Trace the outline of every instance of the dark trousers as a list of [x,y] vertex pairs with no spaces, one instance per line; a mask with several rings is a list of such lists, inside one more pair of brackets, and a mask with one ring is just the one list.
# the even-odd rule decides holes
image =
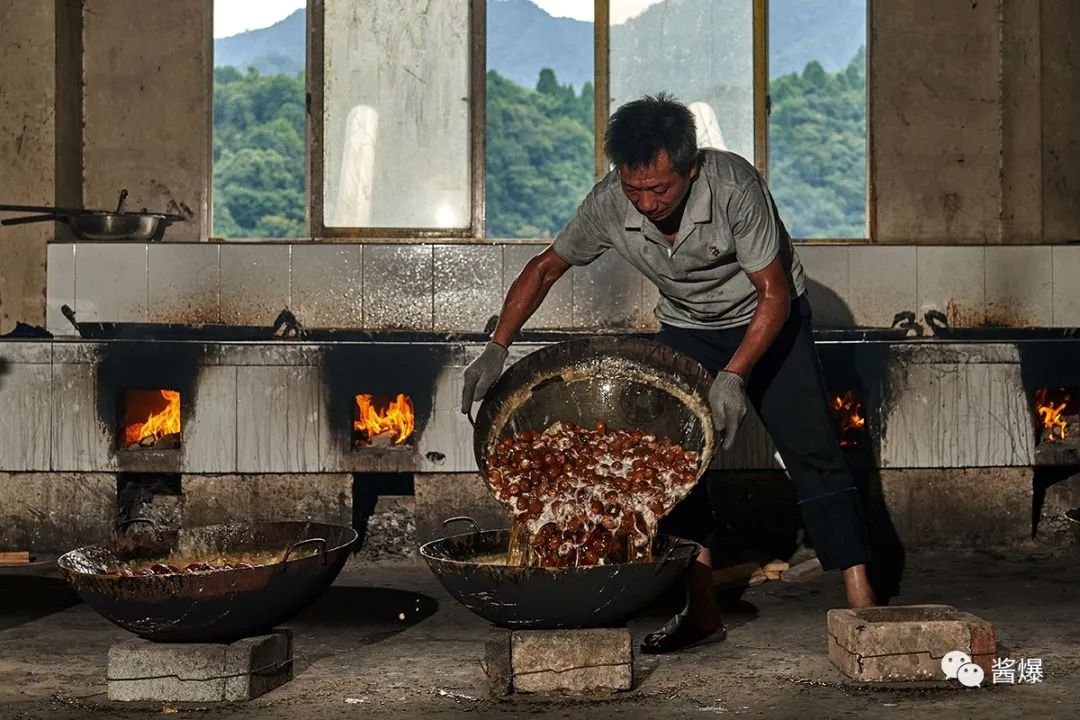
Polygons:
[[[747,383],[747,394],[779,452],[797,491],[801,515],[823,568],[842,569],[869,561],[867,537],[859,493],[845,462],[827,404],[826,390],[812,334],[810,305],[804,294],[794,301],[791,312],[780,333],[754,369]],[[690,357],[715,374],[727,364],[743,339],[746,327],[717,330],[686,329],[663,325],[655,340]],[[664,522],[661,529],[674,534],[689,534],[681,527],[689,515],[713,514],[703,481],[699,484]],[[692,538],[707,542],[707,538]]]

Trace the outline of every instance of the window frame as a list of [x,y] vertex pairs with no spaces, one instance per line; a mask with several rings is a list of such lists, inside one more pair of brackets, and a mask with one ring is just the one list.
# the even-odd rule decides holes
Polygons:
[[[490,244],[504,242],[519,244],[548,244],[548,240],[537,238],[506,239],[485,237],[486,4],[488,0],[469,0],[470,51],[469,56],[469,174],[471,185],[470,226],[460,229],[361,227],[329,227],[324,224],[323,93],[325,0],[307,0],[306,112],[305,209],[307,238],[272,238],[270,242],[296,242],[307,240],[330,243],[411,243],[443,240],[455,244]],[[753,0],[754,165],[768,181],[768,137],[770,108],[768,66],[768,0]],[[594,0],[594,129],[595,147],[594,180],[600,180],[608,171],[608,163],[603,154],[602,139],[610,111],[609,74],[610,0]],[[792,238],[800,243],[841,244],[872,243],[875,235],[876,205],[872,155],[870,94],[867,88],[865,238]],[[867,86],[869,82],[869,45],[873,0],[866,1]]]

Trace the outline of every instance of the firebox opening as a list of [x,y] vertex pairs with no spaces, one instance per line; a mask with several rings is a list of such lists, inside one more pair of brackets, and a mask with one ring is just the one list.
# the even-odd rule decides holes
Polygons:
[[1040,388],[1035,390],[1034,405],[1034,418],[1037,431],[1037,443],[1061,443],[1068,440],[1077,441],[1078,427],[1080,423],[1080,403],[1075,399],[1078,395],[1070,388]]
[[181,396],[178,390],[159,388],[157,389],[130,389],[123,391],[122,398],[120,423],[118,436],[121,449],[178,449],[181,443]]
[[401,446],[406,444],[411,446],[415,424],[415,414],[412,399],[401,392],[395,395],[362,394],[355,394],[352,437],[352,448]]
[[846,390],[831,397],[830,410],[834,420],[840,440],[841,447],[852,448],[864,445],[867,437],[866,418],[862,401],[853,390]]

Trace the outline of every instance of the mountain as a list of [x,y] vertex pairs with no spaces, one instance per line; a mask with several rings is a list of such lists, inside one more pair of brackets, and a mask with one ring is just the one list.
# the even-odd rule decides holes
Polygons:
[[234,66],[243,70],[253,66],[263,74],[285,74],[292,76],[304,71],[306,63],[306,10],[300,9],[270,27],[244,32],[228,37],[214,40],[214,67]]
[[[525,87],[534,87],[541,68],[552,67],[559,82],[577,87],[593,79],[593,24],[550,15],[528,0],[487,0],[487,67]],[[865,41],[866,0],[770,0],[770,75],[774,77],[802,70],[809,60],[817,60],[828,73],[843,69]],[[732,14],[744,14],[748,0],[666,0],[613,30],[612,48],[649,48],[649,55],[656,56],[657,32],[681,38],[672,48],[673,57],[709,53],[715,63],[734,50],[743,52],[750,38],[733,34],[730,45],[716,49],[714,25]],[[273,26],[214,41],[215,66],[255,67],[263,73],[283,73],[293,75],[305,69],[305,10],[299,10]],[[646,78],[664,81],[665,67],[640,61],[642,56],[633,53],[630,57],[612,58],[613,66],[634,66]]]

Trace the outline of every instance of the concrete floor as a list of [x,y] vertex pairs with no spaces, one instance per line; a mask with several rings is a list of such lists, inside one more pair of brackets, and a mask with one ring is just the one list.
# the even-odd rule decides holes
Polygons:
[[[1042,684],[990,685],[974,689],[936,683],[895,687],[862,686],[847,680],[827,662],[825,648],[825,610],[843,603],[839,577],[830,574],[800,585],[771,582],[747,591],[728,617],[729,639],[679,655],[637,658],[635,690],[607,699],[587,701],[517,696],[506,699],[491,699],[479,664],[484,642],[500,632],[451,600],[424,565],[409,560],[374,565],[351,561],[332,589],[294,622],[296,661],[294,681],[250,703],[222,708],[178,708],[181,716],[285,719],[343,717],[512,717],[516,716],[685,718],[715,715],[771,718],[864,717],[912,719],[926,717],[979,718],[1075,717],[1080,679],[1080,628],[1076,600],[1080,572],[1074,547],[1057,549],[1033,548],[984,553],[966,550],[909,552],[903,591],[896,603],[947,603],[984,617],[997,627],[1001,657],[1042,658],[1046,680]],[[79,603],[51,569],[0,573],[0,719],[144,717],[173,711],[159,704],[138,707],[116,706],[105,698],[105,661],[109,644],[128,636]],[[630,624],[636,641],[663,618],[658,609]]]

